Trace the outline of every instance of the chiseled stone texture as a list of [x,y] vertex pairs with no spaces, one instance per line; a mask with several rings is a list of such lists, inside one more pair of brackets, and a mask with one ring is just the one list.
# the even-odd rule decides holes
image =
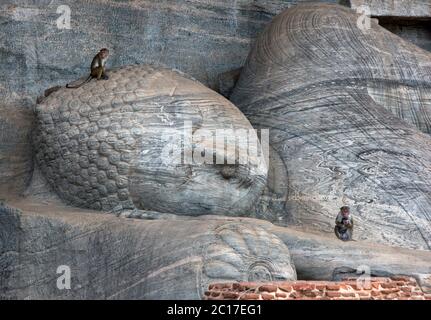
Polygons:
[[301,226],[304,230],[333,233],[334,216],[342,205],[351,205],[356,224],[353,239],[420,249],[431,249],[431,219],[428,211],[431,206],[431,116],[431,54],[401,39],[374,23],[369,30],[360,30],[356,23],[357,14],[342,6],[326,4],[303,4],[288,9],[276,17],[256,41],[234,90],[230,98],[244,113],[256,128],[271,128],[269,140],[273,150],[280,158],[285,170],[275,176],[288,176],[283,183],[288,192],[279,200],[284,206],[278,212],[279,217],[285,218],[288,224]]
[[[135,220],[62,206],[42,205],[25,201],[16,205],[22,210],[0,205],[0,299],[201,299],[208,285],[215,282],[296,280],[296,273],[287,248],[277,236],[264,230],[259,224],[234,218],[207,216],[203,218],[184,218],[156,220]],[[62,290],[57,289],[57,280],[62,274],[56,274],[58,266],[69,266],[71,273],[71,289]]]
[[[61,89],[51,94],[36,107],[38,123],[35,138],[36,156],[42,172],[52,187],[67,203],[79,207],[108,211],[116,208],[129,209],[137,208],[162,212],[193,215],[210,213],[235,215],[247,213],[260,196],[266,182],[267,168],[256,133],[244,115],[228,100],[198,82],[172,70],[143,65],[125,67],[110,71],[110,80],[94,80],[78,89]],[[235,151],[249,152],[249,158],[245,164],[236,161],[230,151],[225,151],[223,144],[212,147],[216,131],[224,129],[242,130],[249,133],[250,144],[238,143]],[[216,164],[213,155],[223,158],[223,153],[226,158],[224,163]],[[200,138],[206,130],[212,136],[205,139]],[[205,151],[206,159],[201,158],[201,150]],[[251,153],[252,147],[257,152],[255,157]],[[184,131],[188,131],[188,138],[183,136]],[[170,152],[179,149],[175,155]],[[187,159],[193,153],[193,159]]]

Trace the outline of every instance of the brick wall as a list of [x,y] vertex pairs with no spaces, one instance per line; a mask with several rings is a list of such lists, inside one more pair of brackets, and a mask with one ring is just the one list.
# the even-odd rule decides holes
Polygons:
[[234,299],[249,300],[306,300],[383,300],[431,300],[431,294],[424,293],[414,278],[400,276],[388,278],[371,278],[369,282],[359,282],[352,278],[338,282],[322,281],[294,281],[263,283],[249,282],[211,284],[205,294],[205,299],[210,300],[230,300]]

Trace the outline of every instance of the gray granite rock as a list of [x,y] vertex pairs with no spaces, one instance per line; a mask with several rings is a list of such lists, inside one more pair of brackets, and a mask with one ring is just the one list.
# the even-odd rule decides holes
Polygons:
[[[172,70],[145,65],[123,67],[109,72],[109,80],[94,80],[78,89],[62,88],[52,93],[37,105],[37,130],[34,136],[36,156],[42,172],[58,195],[68,203],[78,207],[109,211],[117,207],[121,209],[132,209],[137,208],[175,214],[204,214],[247,215],[260,195],[266,183],[267,167],[257,135],[249,122],[239,110],[226,99],[198,82]],[[245,142],[240,142],[241,132],[245,132],[245,138]],[[244,162],[237,153],[247,156]]]
[[301,225],[304,229],[332,233],[335,216],[342,205],[351,205],[356,223],[354,238],[411,248],[431,249],[431,230],[429,210],[431,203],[431,138],[417,129],[430,133],[431,95],[431,54],[401,39],[373,23],[370,30],[361,30],[356,23],[357,15],[350,9],[335,5],[309,4],[291,8],[278,15],[258,39],[250,54],[230,99],[244,112],[255,128],[270,128],[270,145],[283,161],[278,177],[287,177],[284,181],[285,196],[275,198],[284,205],[273,221],[282,220],[286,224]]
[[[234,168],[213,165],[190,173],[185,167],[160,166],[159,128],[180,125],[183,119],[192,119],[199,127],[227,125],[249,129],[251,125],[233,105],[188,77],[162,68],[130,67],[113,70],[110,81],[91,84],[75,91],[59,90],[39,100],[36,145],[42,170],[33,169],[32,148],[29,137],[34,119],[28,108],[43,90],[87,74],[89,61],[100,46],[112,49],[109,67],[148,62],[176,67],[229,97],[253,39],[278,12],[300,1],[206,1],[33,1],[5,0],[0,5],[0,99],[0,199],[16,198],[33,179],[24,199],[11,201],[12,206],[0,205],[0,299],[197,299],[210,282],[259,280],[329,279],[365,268],[375,275],[407,274],[419,278],[423,286],[429,285],[431,260],[430,245],[429,205],[431,169],[429,136],[418,131],[430,132],[430,54],[377,27],[375,19],[367,32],[357,30],[357,16],[342,7],[315,5],[300,6],[276,18],[256,44],[232,97],[258,128],[271,128],[270,165],[266,187],[258,203],[267,174],[253,175],[251,167]],[[427,2],[416,0],[389,6],[369,1],[374,16],[428,17]],[[332,235],[333,220],[340,204],[352,205],[356,223],[354,242],[342,243]],[[58,5],[69,5],[72,10],[72,29],[57,29]],[[59,290],[57,267],[71,267],[71,290]],[[261,220],[218,216],[182,216],[209,213],[254,216]],[[120,218],[72,206],[119,211]],[[366,0],[339,1],[356,8]],[[279,38],[265,37],[281,25]],[[123,210],[137,206],[146,210]],[[279,227],[263,220],[275,221]]]
[[377,18],[379,24],[388,30],[406,40],[426,50],[431,51],[431,2],[428,0],[349,0],[344,3],[363,16],[359,22],[361,24],[367,24],[365,15],[369,15],[374,18]]
[[0,199],[5,199],[18,196],[24,192],[30,181],[33,168],[33,150],[30,138],[34,122],[34,116],[32,111],[16,105],[4,105],[0,103]]
[[[32,101],[45,89],[74,79],[87,73],[89,64],[95,53],[102,47],[110,47],[112,55],[108,65],[112,67],[138,63],[162,64],[186,72],[213,89],[217,88],[217,78],[219,74],[242,66],[250,48],[251,41],[277,13],[293,4],[309,0],[165,0],[157,1],[149,0],[131,1],[100,0],[94,1],[78,0],[4,0],[0,4],[0,22],[2,29],[0,36],[0,97],[6,94],[16,93],[17,97]],[[62,11],[62,6],[68,6],[70,10],[70,29],[61,28],[66,11]],[[324,0],[332,3],[337,0]]]
[[288,247],[297,271],[298,279],[329,280],[333,280],[336,275],[340,273],[340,269],[355,271],[360,270],[364,271],[371,276],[398,275],[402,274],[416,277],[417,279],[422,274],[431,274],[431,252],[428,250],[415,250],[392,246],[376,244],[374,240],[356,241],[343,242],[335,238],[335,236],[328,236],[320,232],[306,232],[302,231],[297,228],[276,226],[268,224],[264,229],[274,234],[285,243]]
[[[44,205],[26,201],[17,205],[21,210],[0,206],[0,299],[200,299],[210,283],[218,282],[247,281],[296,280],[296,272],[287,248],[280,239],[257,224],[248,223],[236,218],[216,219],[209,217],[203,219],[149,220],[134,220],[61,206]],[[67,267],[70,271],[70,289],[58,289],[57,282]]]
[[[189,217],[185,216],[152,220],[139,220],[117,217],[96,212],[57,205],[46,205],[26,200],[0,206],[0,298],[31,299],[199,299],[209,283],[240,281],[262,281],[285,280],[306,279],[331,280],[334,274],[342,270],[369,270],[371,275],[383,275],[402,274],[414,276],[422,275],[431,274],[431,255],[429,251],[412,250],[378,245],[368,242],[353,242],[343,243],[336,239],[277,226],[262,220],[216,216]],[[62,274],[57,274],[58,266],[70,267],[70,289],[58,290],[57,281]]]
[[381,16],[386,17],[390,16],[395,17],[401,18],[403,17],[411,19],[418,18],[431,18],[431,4],[429,0],[359,0],[347,0],[347,2],[351,8],[356,9],[365,6],[369,8],[372,16],[381,17]]

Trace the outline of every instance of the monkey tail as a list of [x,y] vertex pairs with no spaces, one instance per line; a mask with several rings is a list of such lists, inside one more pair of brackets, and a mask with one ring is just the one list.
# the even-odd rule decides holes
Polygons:
[[92,75],[89,75],[88,78],[81,83],[75,86],[70,86],[70,84],[66,84],[66,88],[72,89],[79,88],[83,85],[87,83],[92,79]]

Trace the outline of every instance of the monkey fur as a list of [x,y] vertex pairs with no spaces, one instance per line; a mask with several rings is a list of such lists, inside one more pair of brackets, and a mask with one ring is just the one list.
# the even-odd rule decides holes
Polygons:
[[81,83],[75,86],[71,86],[70,84],[67,84],[66,87],[72,89],[79,88],[90,81],[94,78],[98,80],[102,79],[104,80],[108,80],[108,76],[106,75],[105,66],[109,54],[109,50],[105,48],[103,48],[96,54],[91,63],[90,70],[90,75]]

